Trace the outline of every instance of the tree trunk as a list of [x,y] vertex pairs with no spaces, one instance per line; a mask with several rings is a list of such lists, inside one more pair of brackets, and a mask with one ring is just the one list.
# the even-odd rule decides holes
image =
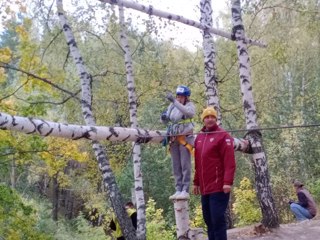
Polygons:
[[[212,27],[212,11],[211,0],[200,0],[200,9],[201,15],[200,22],[202,26],[205,26],[202,33],[203,37],[203,51],[204,55],[205,77],[204,82],[206,89],[205,88],[207,106],[213,106],[218,114],[217,121],[220,126],[221,124],[222,118],[219,100],[218,91],[218,86],[216,68],[216,53],[214,40],[211,34],[210,30]],[[249,144],[248,140],[240,138],[234,138],[234,147],[235,151],[240,151],[245,153],[249,152]]]
[[177,239],[189,239],[189,237],[188,235],[190,230],[189,223],[189,210],[188,201],[186,200],[175,200],[174,203],[174,208],[176,223],[176,227]]
[[232,0],[232,19],[234,38],[236,42],[239,62],[239,71],[241,88],[243,105],[246,119],[246,126],[249,131],[248,136],[249,136],[253,151],[252,162],[255,173],[255,183],[257,191],[257,194],[263,217],[262,222],[265,226],[273,228],[279,226],[279,221],[271,189],[266,155],[263,149],[261,132],[253,129],[258,128],[256,111],[253,99],[250,71],[250,62],[247,47],[247,43],[245,40],[245,34],[241,14],[240,0]]
[[76,140],[84,138],[92,140],[125,141],[132,141],[140,143],[147,143],[149,142],[160,143],[166,134],[166,131],[152,131],[141,129],[137,129],[117,127],[107,127],[90,125],[86,126],[67,124],[48,121],[26,117],[14,116],[1,112],[0,113],[0,129],[23,132],[27,134],[35,134],[43,136],[60,137]]
[[[95,126],[95,120],[92,111],[92,95],[91,91],[92,79],[86,68],[72,32],[71,28],[68,23],[63,10],[62,0],[56,0],[57,6],[60,23],[65,35],[66,41],[68,45],[79,75],[81,81],[82,95],[82,99],[81,103],[83,116],[85,121],[87,125],[91,126]],[[132,225],[132,223],[127,214],[124,208],[124,204],[119,190],[116,184],[114,175],[110,167],[110,164],[105,151],[104,147],[97,141],[93,141],[93,149],[99,164],[99,167],[102,173],[104,183],[106,186],[109,198],[118,220],[123,233],[124,237],[129,240],[136,240],[135,230]]]
[[59,202],[59,184],[57,178],[57,174],[53,176],[52,181],[53,179],[52,190],[52,218],[54,221],[58,221]]
[[[129,103],[129,107],[131,128],[135,129],[138,128],[137,113],[137,99],[135,90],[135,86],[133,72],[134,72],[130,49],[129,44],[127,39],[126,28],[127,28],[125,23],[123,6],[119,6],[119,17],[121,28],[120,32],[120,36],[122,48],[124,52],[125,64],[127,80],[127,86]],[[133,149],[132,153],[133,157],[134,175],[134,183],[136,203],[137,213],[137,238],[142,240],[146,239],[146,223],[145,202],[143,188],[143,183],[141,167],[141,148],[140,143],[134,142],[132,143]]]
[[16,185],[16,164],[14,156],[12,156],[11,167],[10,180],[11,178],[11,188],[15,189]]
[[205,77],[204,81],[206,89],[205,88],[207,106],[213,106],[216,110],[218,114],[217,120],[219,125],[221,124],[221,113],[219,101],[217,85],[216,62],[216,55],[215,46],[214,40],[209,30],[212,28],[212,13],[211,0],[200,0],[200,6],[201,16],[200,21],[201,25],[207,27],[202,31],[203,41],[204,64],[205,68]]

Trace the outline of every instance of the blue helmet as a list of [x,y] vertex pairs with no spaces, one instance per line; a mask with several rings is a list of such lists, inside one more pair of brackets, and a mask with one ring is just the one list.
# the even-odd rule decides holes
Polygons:
[[183,85],[179,85],[176,90],[176,95],[186,96],[187,97],[191,95],[191,91],[188,87]]

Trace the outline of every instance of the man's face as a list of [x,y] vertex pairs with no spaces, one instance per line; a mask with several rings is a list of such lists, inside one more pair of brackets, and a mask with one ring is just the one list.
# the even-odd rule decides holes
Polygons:
[[211,115],[210,115],[204,118],[204,124],[206,128],[209,128],[215,125],[217,121],[216,117],[215,117]]
[[181,103],[182,104],[184,104],[186,100],[186,97],[181,95],[176,95],[176,97],[177,101]]

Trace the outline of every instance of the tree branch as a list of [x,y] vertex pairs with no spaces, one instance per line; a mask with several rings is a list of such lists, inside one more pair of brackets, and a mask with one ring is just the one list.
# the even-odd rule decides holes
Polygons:
[[79,92],[81,90],[79,90],[75,93],[73,93],[63,88],[56,84],[52,83],[53,82],[45,78],[40,77],[34,74],[21,69],[15,67],[1,61],[0,62],[0,67],[7,69],[11,69],[22,73],[28,75],[26,76],[32,77],[36,79],[40,80],[63,92],[68,94],[79,101],[81,100],[77,97],[76,96]]

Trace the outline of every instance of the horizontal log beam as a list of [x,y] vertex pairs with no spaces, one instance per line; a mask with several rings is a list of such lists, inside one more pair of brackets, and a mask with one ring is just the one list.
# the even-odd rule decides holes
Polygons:
[[[167,12],[155,9],[154,7],[150,5],[148,6],[134,2],[130,1],[122,0],[98,0],[105,3],[107,3],[117,5],[121,5],[127,8],[130,8],[147,14],[156,16],[179,22],[202,30],[207,30],[213,34],[230,39],[231,40],[232,40],[231,33],[223,31],[218,29],[212,28],[207,28],[209,27],[203,25],[199,22],[185,18],[185,17]],[[248,44],[249,44],[265,48],[267,46],[265,43],[247,38],[245,39],[247,43]]]
[[[128,141],[142,143],[146,143],[150,142],[155,143],[159,143],[167,136],[166,131],[155,131],[140,129],[117,127],[93,126],[86,126],[60,123],[27,117],[13,116],[6,113],[0,112],[0,129],[22,132],[28,134],[34,134],[46,137],[47,136],[60,137],[74,140],[83,139],[98,140],[119,141],[126,142]],[[239,152],[249,153],[249,141],[241,138],[234,138],[234,147],[235,151],[241,151]]]
[[117,127],[91,126],[85,126],[68,124],[53,122],[27,117],[14,116],[0,112],[0,129],[5,130],[10,130],[22,132],[28,134],[34,134],[44,136],[50,136],[66,138],[74,140],[83,139],[117,141],[130,141],[144,143],[151,142],[160,143],[166,134],[166,131],[150,131],[142,129],[138,129]]

